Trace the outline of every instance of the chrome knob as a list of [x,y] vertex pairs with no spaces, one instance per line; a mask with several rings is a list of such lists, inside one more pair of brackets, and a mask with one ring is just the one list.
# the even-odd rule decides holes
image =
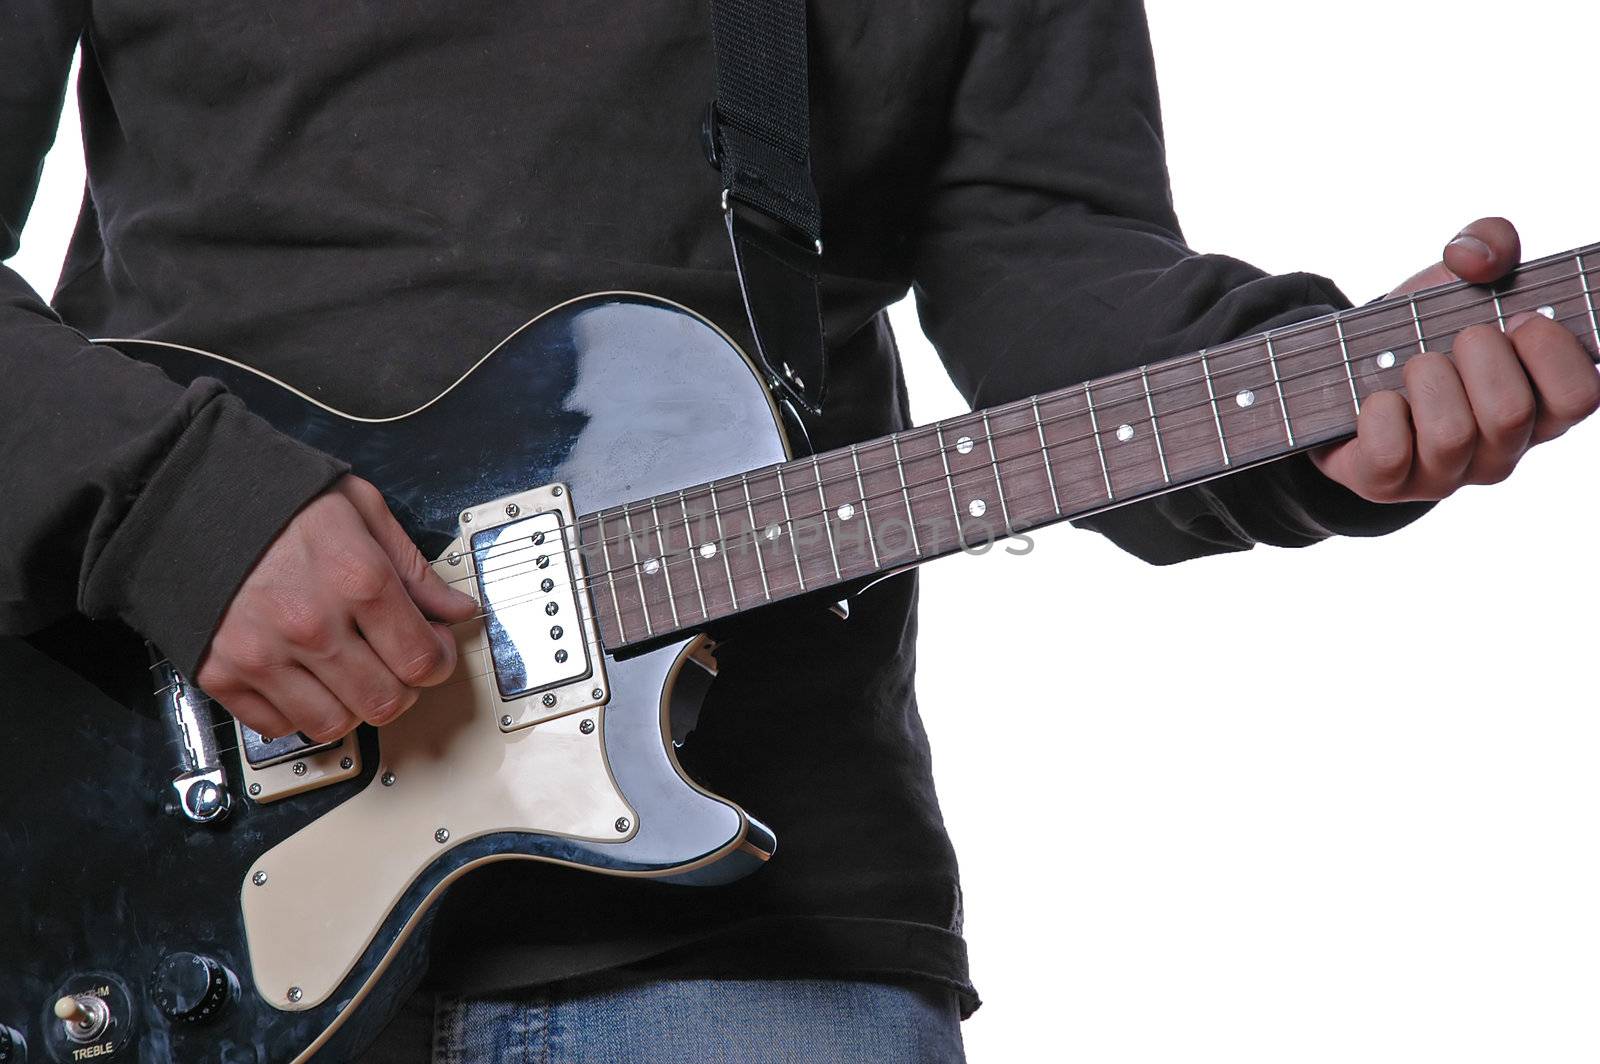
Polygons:
[[187,1023],[198,1023],[210,1019],[227,1006],[237,992],[237,982],[231,972],[218,961],[210,957],[190,952],[176,952],[165,957],[156,968],[152,980],[152,996],[157,1006],[169,1019]]

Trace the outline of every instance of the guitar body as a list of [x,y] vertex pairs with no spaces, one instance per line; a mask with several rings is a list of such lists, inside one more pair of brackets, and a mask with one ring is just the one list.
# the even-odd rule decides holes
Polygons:
[[[506,731],[506,702],[486,675],[430,690],[406,716],[380,731],[364,726],[338,748],[254,774],[242,763],[237,729],[222,713],[213,729],[232,807],[220,822],[199,825],[181,815],[173,798],[174,746],[149,682],[149,662],[136,638],[99,627],[68,640],[0,643],[0,672],[9,682],[0,773],[6,815],[0,819],[0,1023],[27,1048],[1,1060],[255,1063],[347,1060],[378,1031],[423,972],[429,908],[454,880],[490,860],[533,859],[693,885],[723,882],[756,870],[775,847],[770,833],[731,802],[707,793],[683,776],[672,753],[669,707],[698,684],[699,639],[603,661],[607,698],[594,706]],[[331,410],[268,378],[214,355],[151,342],[116,343],[179,381],[215,376],[279,429],[343,459],[386,493],[400,520],[431,559],[463,552],[461,514],[473,507],[559,482],[582,514],[786,459],[789,449],[776,409],[746,356],[725,336],[686,310],[645,296],[607,293],[553,308],[504,342],[442,396],[404,417],[368,421]],[[164,1014],[190,953],[223,968],[225,1003],[193,1023]],[[71,1042],[51,1009],[62,995],[99,995],[112,1011],[107,1029],[91,1041]],[[462,627],[462,674],[487,659],[482,622]],[[289,793],[259,801],[246,792],[270,773]],[[51,703],[64,683],[77,690],[69,720]],[[302,780],[334,781],[295,793]]]

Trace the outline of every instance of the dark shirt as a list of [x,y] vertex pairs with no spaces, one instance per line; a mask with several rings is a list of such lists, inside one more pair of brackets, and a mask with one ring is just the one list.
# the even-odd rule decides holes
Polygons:
[[[79,92],[89,179],[81,220],[51,306],[0,268],[0,631],[24,635],[75,613],[125,621],[193,672],[233,591],[285,520],[338,473],[336,462],[277,435],[212,381],[182,387],[84,336],[153,337],[232,355],[335,407],[369,416],[404,412],[445,388],[488,348],[545,306],[597,289],[647,289],[696,309],[742,340],[747,334],[697,124],[713,83],[707,13],[702,3],[506,4],[283,0],[6,0],[0,21],[0,256],[13,254],[54,129],[75,42],[84,40]],[[988,405],[1348,305],[1331,283],[1306,273],[1279,277],[1185,247],[1170,203],[1149,39],[1138,0],[941,0],[913,5],[833,0],[812,10],[814,155],[828,249],[824,290],[833,379],[816,445],[843,445],[905,426],[906,396],[884,308],[913,288],[929,335],[967,398]],[[903,575],[861,596],[848,623],[814,611],[794,616],[782,640],[757,631],[724,646],[721,674],[683,758],[692,774],[775,826],[780,854],[762,872],[732,887],[696,892],[513,863],[475,872],[446,901],[436,932],[434,982],[460,991],[507,987],[615,966],[725,973],[913,976],[939,981],[975,1001],[966,970],[955,859],[942,826],[912,689],[915,579]],[[1364,504],[1296,459],[1083,522],[1158,564],[1266,543],[1298,547],[1334,534],[1386,533],[1421,511]]]

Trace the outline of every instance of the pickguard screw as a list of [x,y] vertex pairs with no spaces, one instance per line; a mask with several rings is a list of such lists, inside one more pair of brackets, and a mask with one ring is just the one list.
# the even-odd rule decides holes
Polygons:
[[463,512],[461,516],[461,523],[470,523],[472,519],[472,516],[470,512]]
[[381,782],[383,786],[390,787],[394,785],[396,777],[392,772],[384,772],[381,777]]
[[563,489],[559,486],[557,486],[552,489],[552,495],[556,497],[560,497],[564,494]]
[[434,836],[436,842],[442,844],[448,841],[450,836],[448,830],[444,828],[440,828],[435,831]]
[[262,789],[260,783],[253,783],[249,785],[249,793],[253,796],[259,796]]
[[595,724],[593,720],[585,719],[580,722],[580,732],[587,735],[592,733],[595,729]]
[[268,880],[268,875],[266,871],[262,870],[257,870],[252,877],[252,883],[258,887],[266,884]]
[[620,817],[615,820],[614,827],[620,833],[625,833],[631,828],[631,821],[626,817]]
[[293,774],[297,776],[304,776],[307,771],[307,765],[303,762],[295,762],[292,768]]
[[510,727],[513,722],[512,716],[508,714],[501,716],[500,723],[502,727]]
[[602,688],[596,687],[591,692],[591,698],[598,700],[604,697],[604,692]]
[[346,756],[340,759],[340,768],[343,770],[349,770],[353,765],[353,758]]
[[297,1003],[302,999],[303,995],[302,989],[296,985],[289,988],[287,996],[289,1001],[293,1003]]
[[514,518],[518,516],[520,512],[520,509],[516,503],[506,505],[505,512],[508,517]]

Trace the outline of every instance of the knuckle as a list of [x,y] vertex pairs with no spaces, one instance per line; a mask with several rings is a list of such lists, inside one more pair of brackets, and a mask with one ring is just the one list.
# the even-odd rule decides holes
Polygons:
[[351,601],[363,604],[370,604],[381,598],[388,589],[393,575],[388,567],[370,558],[352,558],[341,562],[336,569],[335,586],[341,596]]
[[1483,428],[1490,435],[1501,441],[1522,437],[1531,429],[1537,414],[1537,406],[1530,394],[1522,394],[1511,397],[1501,397],[1490,403],[1484,413]]
[[366,720],[375,725],[381,725],[389,722],[396,718],[414,705],[417,699],[416,692],[403,688],[397,688],[384,695],[377,696],[364,710],[361,715]]
[[1438,457],[1453,461],[1469,456],[1475,447],[1477,440],[1477,427],[1469,418],[1451,417],[1440,420],[1430,429],[1425,437],[1430,450]]
[[1546,396],[1546,407],[1552,415],[1566,422],[1575,423],[1588,417],[1600,407],[1600,375],[1586,374],[1582,378],[1565,387],[1554,389]]
[[[308,608],[285,609],[280,617],[278,626],[283,636],[290,644],[303,650],[318,654],[326,653],[333,645],[334,627],[326,616],[319,610]],[[271,666],[272,662],[263,662],[263,667]]]
[[441,669],[446,661],[443,649],[436,644],[423,646],[420,642],[410,648],[410,655],[397,673],[398,678],[409,686],[418,686],[424,683]]

